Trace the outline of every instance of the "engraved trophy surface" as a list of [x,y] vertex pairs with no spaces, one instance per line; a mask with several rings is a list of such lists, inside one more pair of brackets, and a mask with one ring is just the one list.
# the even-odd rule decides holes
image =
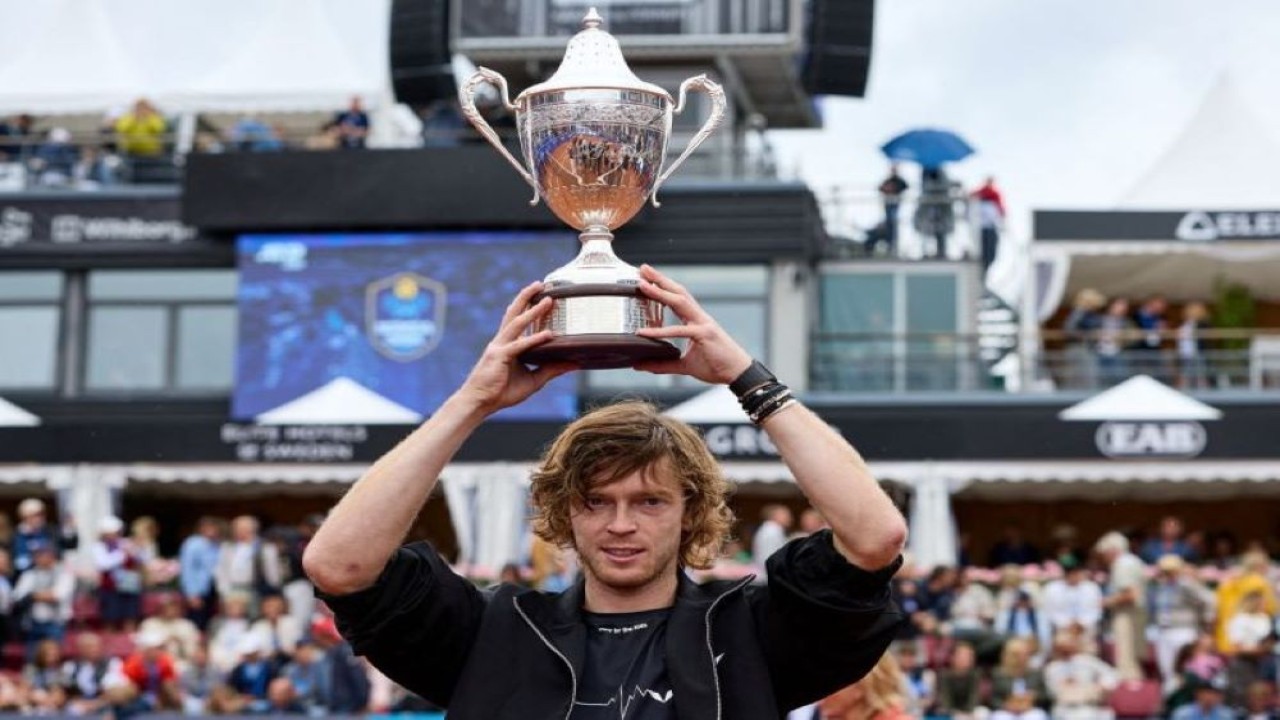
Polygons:
[[[560,220],[580,231],[581,251],[571,262],[546,276],[541,296],[553,297],[553,308],[535,330],[551,329],[553,339],[519,357],[524,362],[535,365],[568,360],[587,368],[629,367],[640,361],[676,358],[680,351],[670,342],[636,336],[637,329],[662,326],[665,307],[640,293],[638,269],[617,257],[612,248],[613,231],[631,220],[650,198],[656,208],[658,188],[721,123],[727,106],[722,88],[703,74],[687,79],[679,87],[678,103],[661,87],[639,80],[628,67],[615,37],[600,28],[602,20],[593,7],[584,20],[583,27],[570,41],[560,67],[547,81],[530,87],[510,101],[504,76],[480,67],[459,90],[462,113],[535,190],[531,205],[542,199]],[[713,103],[710,116],[682,153],[667,169],[662,169],[674,114],[682,112],[688,91],[706,92]],[[523,163],[513,157],[476,107],[475,94],[484,84],[498,88],[503,105],[515,115]]]

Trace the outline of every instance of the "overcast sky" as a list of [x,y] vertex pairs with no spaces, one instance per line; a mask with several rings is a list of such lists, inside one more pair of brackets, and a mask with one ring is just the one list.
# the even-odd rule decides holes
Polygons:
[[[1226,71],[1267,125],[1280,131],[1280,0],[878,0],[871,78],[866,99],[829,98],[824,101],[825,128],[817,131],[778,131],[771,134],[785,173],[796,169],[816,188],[857,185],[873,189],[887,168],[878,146],[904,128],[939,125],[960,132],[979,152],[953,168],[953,175],[971,184],[989,173],[996,175],[1010,204],[1016,229],[1025,232],[1031,208],[1112,208],[1173,141],[1218,78]],[[914,184],[919,172],[910,167],[908,178]]]

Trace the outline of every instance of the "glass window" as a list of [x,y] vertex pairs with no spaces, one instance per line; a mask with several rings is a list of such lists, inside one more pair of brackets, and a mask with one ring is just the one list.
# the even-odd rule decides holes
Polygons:
[[235,273],[227,270],[193,270],[163,271],[111,270],[92,272],[89,277],[89,296],[91,300],[158,300],[168,302],[188,300],[234,300],[237,286]]
[[112,270],[90,272],[88,279],[89,312],[86,345],[85,388],[91,391],[147,391],[151,392],[220,391],[232,387],[236,329],[236,273],[231,270]]
[[39,307],[0,306],[0,388],[29,390],[52,389],[56,386],[56,376],[60,311],[57,306]]
[[64,274],[57,271],[0,271],[0,389],[17,390],[51,390],[56,388]]
[[893,385],[893,335],[897,318],[895,304],[895,275],[887,273],[833,273],[823,275],[820,287],[820,326],[822,334],[812,349],[811,360],[813,371],[811,381],[815,389],[846,390],[890,390]]
[[63,279],[62,273],[55,271],[40,271],[36,272],[0,272],[0,302],[19,301],[59,301],[62,295]]
[[234,350],[236,339],[237,315],[235,307],[187,307],[179,310],[176,377],[176,385],[183,389],[224,389],[233,386]]
[[166,352],[168,344],[167,310],[162,307],[105,307],[91,309],[89,317],[87,388],[91,390],[162,390],[166,383]]
[[957,277],[952,274],[911,274],[906,276],[906,331],[909,336],[906,343],[906,384],[909,389],[955,389],[958,381],[958,354],[960,347],[955,336],[957,329]]

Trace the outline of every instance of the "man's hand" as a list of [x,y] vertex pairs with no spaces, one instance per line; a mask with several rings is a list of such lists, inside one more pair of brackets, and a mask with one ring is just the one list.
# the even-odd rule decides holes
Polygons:
[[487,414],[518,404],[536,392],[552,379],[577,368],[573,363],[550,364],[532,371],[516,359],[519,355],[552,339],[553,335],[549,330],[525,335],[524,330],[551,310],[552,300],[547,297],[531,307],[529,302],[542,288],[542,282],[535,282],[525,287],[515,298],[506,310],[497,334],[488,345],[456,396],[470,402]]
[[712,384],[730,384],[752,364],[752,358],[697,302],[685,288],[647,264],[641,266],[640,290],[648,297],[658,301],[671,308],[684,324],[638,330],[636,335],[657,339],[685,338],[690,341],[687,349],[679,359],[664,361],[650,361],[637,364],[635,369],[658,374],[683,374]]

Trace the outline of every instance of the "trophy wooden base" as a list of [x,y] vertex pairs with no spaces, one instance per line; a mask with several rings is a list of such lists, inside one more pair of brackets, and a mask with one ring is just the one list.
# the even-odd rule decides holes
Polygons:
[[581,334],[559,336],[520,355],[518,359],[523,363],[536,366],[559,362],[572,362],[585,369],[607,369],[631,367],[642,361],[669,360],[680,358],[680,349],[666,341],[642,337],[632,334]]

